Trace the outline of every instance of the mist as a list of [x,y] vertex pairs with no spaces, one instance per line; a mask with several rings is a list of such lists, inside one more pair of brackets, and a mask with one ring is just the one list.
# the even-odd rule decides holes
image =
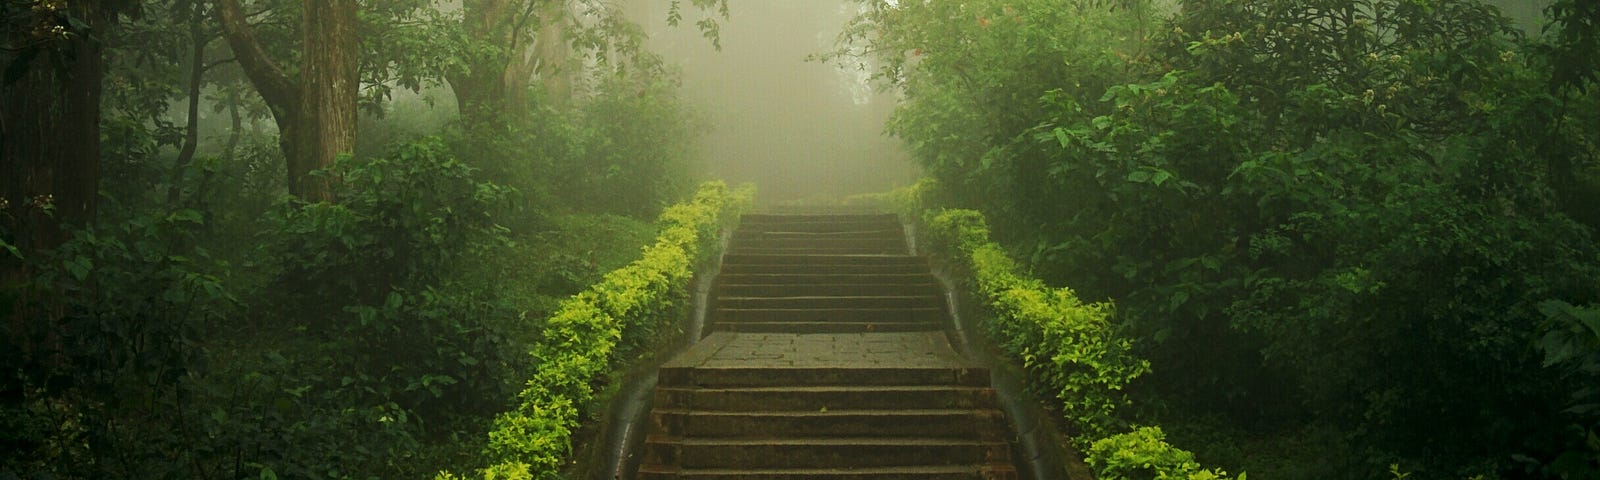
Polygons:
[[895,95],[877,92],[867,81],[866,73],[808,60],[806,56],[832,49],[842,26],[854,15],[855,2],[843,0],[789,0],[742,2],[731,5],[729,19],[719,19],[722,49],[718,51],[693,25],[706,13],[688,11],[680,27],[666,25],[667,0],[655,0],[642,22],[650,34],[650,47],[683,68],[684,93],[689,103],[700,107],[710,130],[704,141],[704,169],[708,177],[757,184],[761,203],[787,202],[883,191],[913,181],[917,171],[896,140],[883,135],[883,125],[894,107]]

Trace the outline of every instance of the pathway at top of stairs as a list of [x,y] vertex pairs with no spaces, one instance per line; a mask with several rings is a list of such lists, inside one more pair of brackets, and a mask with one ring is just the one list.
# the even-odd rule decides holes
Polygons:
[[952,325],[941,289],[925,258],[909,255],[904,230],[893,214],[827,213],[747,214],[734,234],[712,293],[709,335],[661,368],[638,479],[1015,479],[1008,423],[998,408],[987,369],[953,350],[946,332]]

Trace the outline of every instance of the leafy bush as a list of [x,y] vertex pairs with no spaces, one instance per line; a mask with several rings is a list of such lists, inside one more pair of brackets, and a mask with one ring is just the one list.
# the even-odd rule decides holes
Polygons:
[[0,477],[145,478],[196,476],[205,456],[192,450],[206,440],[205,416],[185,406],[208,393],[198,380],[209,368],[204,355],[203,333],[217,328],[235,311],[237,300],[211,271],[207,252],[190,248],[203,228],[200,212],[186,209],[135,216],[120,224],[78,230],[54,251],[16,252],[36,275],[27,282],[6,285],[5,322],[0,329],[0,369],[6,372],[0,381]]
[[[1579,380],[1539,365],[1540,304],[1548,299],[1593,303],[1600,256],[1593,242],[1597,130],[1591,128],[1600,96],[1579,88],[1549,88],[1554,59],[1521,37],[1494,8],[1473,0],[1185,0],[1162,23],[1151,21],[1152,2],[991,1],[958,2],[871,2],[852,32],[905,97],[891,125],[936,182],[926,196],[943,206],[977,208],[989,214],[997,240],[1029,257],[1025,268],[1052,284],[1070,283],[1084,300],[1116,300],[1118,332],[1139,340],[1132,348],[1153,367],[1133,384],[1143,414],[1169,421],[1222,414],[1249,436],[1338,429],[1349,446],[1318,478],[1364,478],[1396,462],[1429,476],[1515,475],[1544,471],[1575,443],[1561,412]],[[1269,464],[1276,452],[1247,459]]]
[[[1049,288],[1040,280],[1021,274],[1016,264],[999,245],[991,241],[983,214],[972,210],[946,209],[925,212],[924,223],[934,247],[970,272],[976,292],[988,305],[990,314],[983,317],[984,327],[1001,348],[1027,369],[1035,389],[1053,391],[1067,420],[1080,431],[1074,438],[1080,448],[1087,448],[1088,461],[1097,468],[1098,478],[1110,480],[1182,479],[1207,480],[1227,477],[1219,470],[1201,470],[1191,453],[1168,445],[1159,427],[1141,427],[1130,433],[1114,433],[1127,428],[1118,413],[1129,404],[1123,389],[1149,370],[1149,363],[1130,354],[1132,341],[1119,337],[1109,319],[1111,304],[1081,302],[1069,288]],[[893,204],[915,207],[932,184],[926,182],[890,196]]]
[[993,315],[985,317],[985,326],[1004,350],[1021,362],[1037,381],[1049,387],[1062,403],[1065,414],[1080,431],[1079,439],[1100,438],[1119,428],[1116,411],[1127,403],[1123,388],[1148,370],[1149,364],[1128,354],[1132,342],[1116,335],[1108,319],[1111,304],[1083,303],[1069,288],[1048,288],[1040,280],[1021,275],[1017,266],[998,245],[989,240],[988,229],[981,214],[970,210],[945,210],[930,214],[926,222],[931,237],[945,247],[973,276],[977,294],[987,302]]
[[502,358],[510,354],[493,321],[517,317],[490,292],[466,288],[454,278],[458,263],[507,240],[506,231],[492,220],[489,212],[511,192],[505,188],[473,180],[472,169],[451,157],[443,142],[435,138],[402,145],[387,157],[344,161],[332,172],[343,179],[336,188],[337,201],[305,205],[284,203],[272,213],[265,250],[279,268],[277,318],[290,323],[280,326],[326,340],[331,362],[339,366],[344,385],[359,384],[381,398],[394,399],[407,409],[424,408],[424,418],[437,418],[447,412],[496,410],[504,386],[503,373],[491,366],[515,364]]
[[535,478],[553,478],[571,450],[571,436],[598,383],[603,383],[629,345],[645,342],[682,316],[677,314],[688,298],[687,286],[695,265],[717,240],[720,231],[750,199],[749,191],[730,192],[722,182],[703,184],[690,202],[667,208],[659,218],[660,232],[655,243],[645,248],[638,260],[606,275],[600,283],[564,301],[544,325],[529,354],[537,365],[520,396],[520,406],[499,416],[490,435],[487,455],[498,465],[482,473],[487,477],[531,471]]
[[[1217,469],[1204,469],[1196,462],[1192,453],[1172,446],[1165,441],[1165,435],[1159,427],[1139,427],[1130,432],[1115,435],[1095,441],[1088,451],[1087,460],[1094,469],[1097,480],[1213,480],[1230,478],[1224,471]],[[1245,480],[1246,476],[1242,474],[1237,479]]]

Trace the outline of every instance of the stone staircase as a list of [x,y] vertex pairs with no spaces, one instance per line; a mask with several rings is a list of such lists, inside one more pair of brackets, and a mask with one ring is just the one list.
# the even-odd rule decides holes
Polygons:
[[996,402],[988,370],[954,352],[945,333],[950,322],[940,287],[924,258],[907,255],[905,234],[894,215],[860,214],[746,215],[733,236],[711,299],[709,335],[661,368],[637,479],[1015,479],[1008,425]]

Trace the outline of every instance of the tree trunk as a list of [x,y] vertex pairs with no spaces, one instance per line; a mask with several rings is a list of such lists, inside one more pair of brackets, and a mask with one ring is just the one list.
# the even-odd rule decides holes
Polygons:
[[268,105],[279,128],[279,144],[286,158],[289,193],[309,201],[331,200],[332,177],[312,177],[309,172],[331,166],[338,155],[352,152],[356,133],[356,106],[359,83],[358,71],[357,0],[302,0],[301,36],[302,52],[300,78],[292,81],[263,50],[247,22],[239,0],[215,0],[229,44],[242,69]]
[[175,206],[181,201],[182,179],[185,169],[192,161],[197,150],[199,139],[199,110],[205,70],[205,49],[210,40],[205,35],[203,22],[205,18],[203,4],[196,4],[189,20],[191,43],[190,68],[187,89],[187,117],[184,142],[174,163],[172,183],[168,190],[168,203]]
[[456,96],[459,110],[464,124],[481,128],[504,127],[506,123],[503,117],[515,117],[527,113],[525,90],[531,81],[534,42],[528,37],[541,11],[539,7],[563,2],[557,0],[463,0],[463,30],[467,41],[477,44],[473,50],[487,53],[472,56],[467,59],[468,67],[464,72],[448,76],[447,80]]
[[[0,235],[11,234],[9,240],[24,255],[35,255],[64,243],[70,228],[92,225],[95,215],[100,169],[100,113],[104,61],[101,31],[111,27],[117,17],[111,6],[95,2],[73,2],[63,6],[71,11],[33,10],[34,15],[70,14],[87,28],[68,32],[65,36],[38,38],[29,26],[10,23],[33,20],[25,16],[5,18],[3,47],[24,46],[19,50],[6,51],[0,59],[12,60],[11,55],[33,55],[24,65],[8,65],[7,77],[13,68],[23,68],[19,77],[0,80]],[[0,291],[19,293],[0,306],[0,318],[9,317],[9,348],[20,350],[8,354],[39,358],[60,353],[55,321],[61,317],[59,293],[18,287],[33,282],[35,275],[24,261],[0,249]],[[43,344],[30,340],[43,331]]]
[[[70,37],[45,39],[16,82],[0,85],[0,197],[5,205],[0,225],[16,235],[16,246],[26,251],[53,247],[65,240],[63,225],[82,226],[92,223],[96,206],[100,156],[99,128],[103,70],[103,46],[86,32],[72,32]],[[71,13],[94,31],[111,26],[115,14],[94,2],[73,2]],[[11,29],[7,42],[30,43],[40,39],[16,38],[31,34],[23,29]],[[47,204],[55,213],[46,214]]]
[[[567,15],[566,6],[561,2],[551,2],[540,16],[540,27],[537,46],[538,61],[537,66],[538,77],[548,99],[559,108],[570,104],[576,84],[576,66],[570,63],[571,49],[566,43],[567,27]],[[529,73],[522,73],[522,78],[526,79]]]
[[359,79],[358,73],[357,0],[303,0],[302,54],[300,121],[300,144],[296,147],[301,157],[297,172],[291,162],[290,179],[298,179],[299,195],[308,200],[331,200],[332,178],[328,176],[316,177],[309,175],[309,171],[331,167],[339,155],[353,153],[355,144]]

